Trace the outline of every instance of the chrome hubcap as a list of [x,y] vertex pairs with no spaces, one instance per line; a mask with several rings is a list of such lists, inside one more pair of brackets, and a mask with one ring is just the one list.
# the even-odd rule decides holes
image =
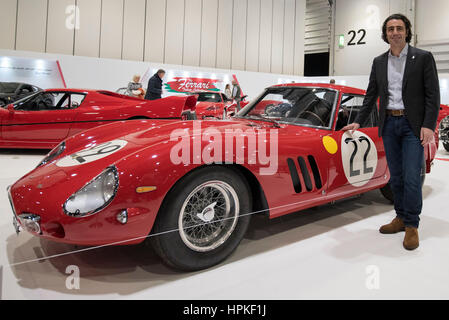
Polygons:
[[239,213],[239,205],[237,193],[230,185],[221,181],[208,181],[195,188],[189,195],[184,202],[180,212],[178,221],[180,236],[184,243],[191,249],[198,252],[203,252],[210,251],[218,247],[226,241],[232,233],[236,225]]

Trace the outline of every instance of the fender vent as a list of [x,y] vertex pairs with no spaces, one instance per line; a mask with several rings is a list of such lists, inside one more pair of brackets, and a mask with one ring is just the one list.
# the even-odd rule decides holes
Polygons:
[[296,167],[294,161],[288,157],[287,162],[291,176],[291,177],[293,184],[294,189],[296,193],[300,193],[302,190],[302,189],[300,181]]
[[310,175],[308,171],[306,163],[303,157],[298,157],[298,163],[300,167],[300,169],[304,179],[304,181],[307,191],[312,191],[313,187]]
[[321,177],[319,172],[317,162],[316,164],[315,158],[311,155],[309,155],[308,158],[311,169],[314,177],[315,183],[317,189],[321,189],[322,188],[322,184]]
[[[303,178],[305,188],[308,192],[312,191],[315,186],[316,190],[322,189],[322,181],[318,167],[315,159],[312,155],[308,155],[306,161],[304,157],[300,156],[297,159],[300,171]],[[289,158],[288,157],[287,161],[294,189],[296,193],[301,193],[303,189],[297,168],[293,159]],[[307,161],[309,163],[310,171],[307,165]]]

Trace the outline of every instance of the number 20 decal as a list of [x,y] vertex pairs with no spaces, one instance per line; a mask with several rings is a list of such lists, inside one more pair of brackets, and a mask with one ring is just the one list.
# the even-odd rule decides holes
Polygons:
[[60,167],[66,167],[80,165],[84,164],[101,159],[110,155],[118,151],[127,145],[127,141],[123,140],[114,140],[112,141],[106,142],[90,148],[79,151],[73,154],[67,156],[58,161],[56,165]]
[[378,158],[377,155],[377,149],[373,141],[365,133],[356,130],[352,135],[346,132],[343,134],[341,142],[341,150],[342,162],[345,175],[349,183],[355,186],[361,186],[369,182],[369,181],[374,175],[377,165]]

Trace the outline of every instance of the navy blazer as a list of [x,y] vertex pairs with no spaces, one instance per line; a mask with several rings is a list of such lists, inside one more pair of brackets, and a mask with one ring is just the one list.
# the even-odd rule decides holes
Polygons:
[[[435,130],[440,106],[440,93],[438,76],[435,61],[431,52],[409,46],[403,78],[402,93],[402,97],[405,108],[405,113],[415,135],[419,138],[421,129],[423,127]],[[389,102],[388,83],[388,51],[374,59],[367,89],[362,108],[354,122],[359,123],[363,123],[367,118],[376,104],[377,98],[379,98],[379,138],[382,134],[386,115],[386,108]]]

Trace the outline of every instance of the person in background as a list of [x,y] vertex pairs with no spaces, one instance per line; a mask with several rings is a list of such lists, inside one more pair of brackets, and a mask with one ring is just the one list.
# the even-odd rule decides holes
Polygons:
[[335,79],[330,79],[330,84],[336,84],[336,83]]
[[143,99],[145,95],[145,91],[142,87],[142,85],[140,82],[140,75],[134,75],[133,77],[133,81],[131,82],[129,82],[127,89],[129,95],[135,97],[142,99]]
[[418,229],[422,207],[422,185],[421,174],[424,158],[424,149],[433,139],[440,106],[440,98],[439,83],[436,65],[432,53],[414,47],[409,44],[412,38],[411,24],[408,18],[401,14],[393,14],[384,21],[382,29],[382,39],[390,45],[389,50],[374,59],[365,98],[361,110],[353,123],[341,129],[353,131],[359,129],[371,113],[379,96],[379,136],[382,136],[388,165],[390,172],[390,185],[393,193],[396,216],[390,223],[380,227],[379,231],[383,234],[392,234],[405,231],[403,247],[408,250],[415,250],[419,245]]
[[236,109],[237,113],[241,108],[240,104],[241,98],[241,89],[237,81],[235,79],[233,80],[232,81],[233,86],[232,93],[232,99],[234,99],[236,101],[237,105]]
[[165,73],[164,69],[160,69],[149,79],[147,91],[145,95],[145,99],[148,100],[153,100],[160,99],[162,94],[162,82],[163,84],[162,78],[164,77]]
[[231,89],[230,88],[230,84],[226,84],[224,92],[228,99],[231,99],[232,97]]

